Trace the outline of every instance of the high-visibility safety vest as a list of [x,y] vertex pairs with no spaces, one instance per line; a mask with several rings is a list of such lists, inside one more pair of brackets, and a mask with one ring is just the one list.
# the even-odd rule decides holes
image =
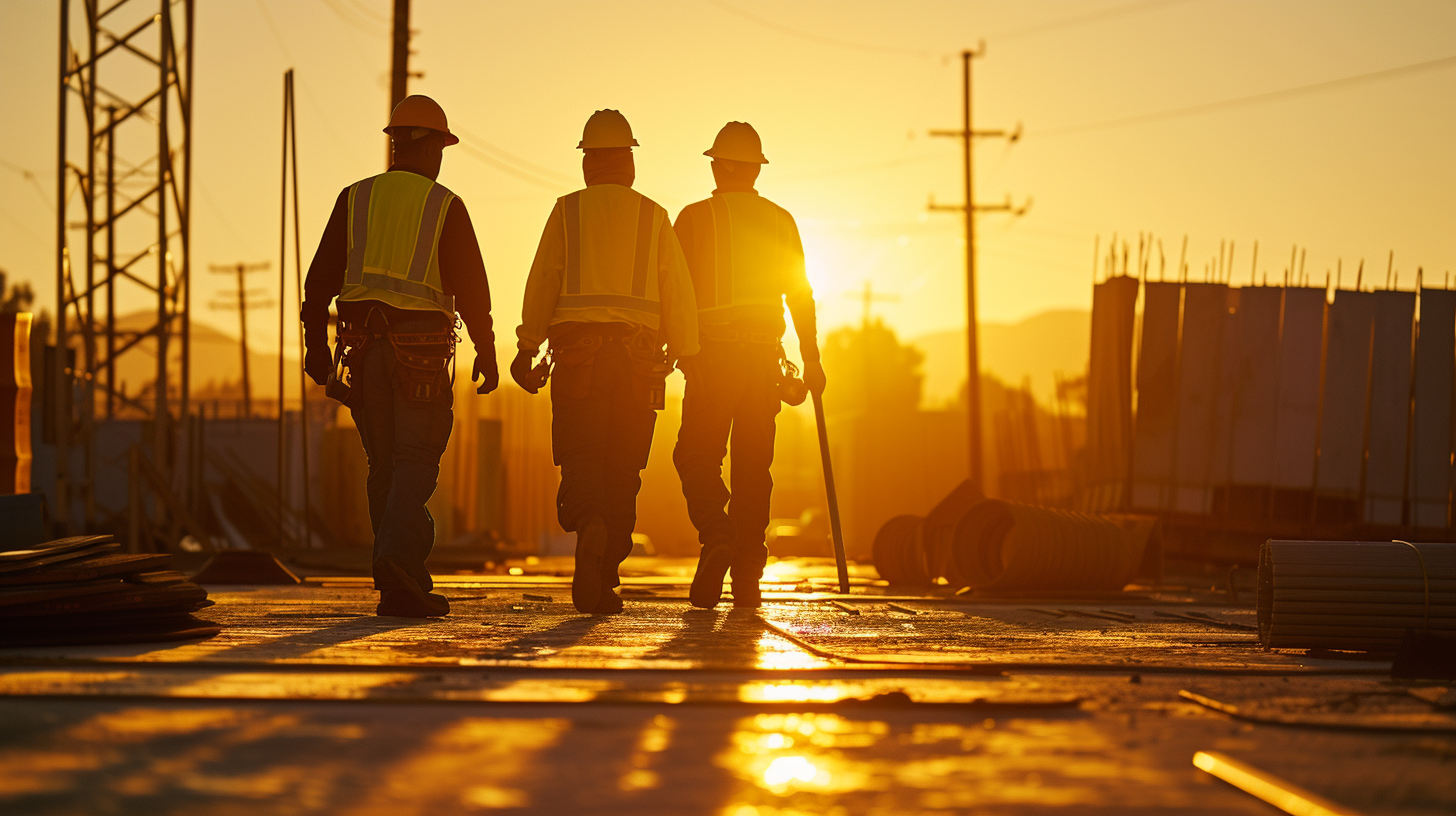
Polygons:
[[444,292],[439,266],[438,245],[449,207],[456,196],[444,186],[421,175],[404,171],[392,171],[357,182],[348,189],[348,262],[339,301],[375,300],[403,309],[440,311],[454,317],[454,297]]
[[800,235],[791,214],[753,192],[720,192],[686,207],[678,217],[677,228],[693,280],[702,323],[782,322],[785,295],[809,290]]
[[604,184],[591,186],[560,198],[564,246],[564,270],[552,322],[600,319],[592,317],[609,314],[656,329],[662,312],[658,270],[659,239],[671,223],[665,210],[647,197],[623,185]]

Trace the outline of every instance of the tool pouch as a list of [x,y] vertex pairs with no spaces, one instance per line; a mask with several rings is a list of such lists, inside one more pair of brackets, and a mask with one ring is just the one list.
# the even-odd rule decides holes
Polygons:
[[606,340],[600,333],[576,332],[558,340],[553,340],[549,354],[551,363],[550,374],[553,380],[552,391],[568,399],[584,399],[590,394],[594,359]]
[[442,393],[449,393],[453,384],[450,365],[454,355],[453,335],[447,334],[408,334],[391,332],[388,336],[396,356],[395,374],[397,386],[407,402],[418,404],[429,404],[439,399]]
[[665,409],[665,382],[672,369],[667,363],[666,351],[662,346],[655,331],[643,329],[630,338],[628,347],[633,375],[634,387],[640,399],[656,412]]
[[797,406],[803,403],[807,397],[808,391],[807,385],[799,375],[799,370],[786,356],[780,346],[780,359],[781,373],[778,385],[779,398],[782,402],[791,406]]
[[336,340],[334,351],[334,365],[325,385],[326,396],[346,405],[351,389],[349,367],[349,357],[351,353],[362,348],[367,341],[367,334],[340,332]]

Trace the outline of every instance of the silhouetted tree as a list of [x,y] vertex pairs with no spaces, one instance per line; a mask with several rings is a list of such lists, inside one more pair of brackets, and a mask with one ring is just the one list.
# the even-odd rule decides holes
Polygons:
[[29,282],[21,282],[12,286],[7,285],[7,276],[5,270],[0,270],[0,313],[15,313],[29,311],[34,301],[34,294]]
[[829,386],[825,402],[831,410],[865,412],[880,414],[913,411],[919,407],[923,388],[923,353],[913,346],[901,344],[894,332],[877,319],[873,323],[857,328],[845,327],[831,332],[824,343],[822,355]]

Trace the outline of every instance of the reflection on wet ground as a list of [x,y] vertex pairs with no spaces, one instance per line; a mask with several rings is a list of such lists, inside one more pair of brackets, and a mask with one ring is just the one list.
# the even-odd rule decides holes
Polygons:
[[[220,638],[192,644],[6,650],[0,653],[0,812],[23,814],[422,814],[476,812],[767,815],[967,813],[1268,813],[1268,807],[1191,766],[1196,750],[1224,751],[1366,814],[1449,813],[1456,809],[1456,727],[1434,705],[1446,688],[1393,686],[1375,664],[1261,653],[1236,626],[1208,626],[1155,614],[1171,605],[1144,597],[1123,605],[1058,601],[969,604],[950,598],[854,597],[854,614],[824,601],[819,566],[796,573],[783,563],[774,566],[783,591],[760,612],[691,610],[682,600],[682,572],[667,568],[628,581],[628,614],[607,618],[574,614],[565,582],[555,577],[444,580],[457,612],[441,622],[374,618],[370,593],[358,581],[332,580],[291,588],[221,588],[214,617],[229,625]],[[1180,696],[1182,690],[1234,703],[1271,721],[1319,718],[1324,730],[1241,721]],[[1236,625],[1246,609],[1200,606]]]

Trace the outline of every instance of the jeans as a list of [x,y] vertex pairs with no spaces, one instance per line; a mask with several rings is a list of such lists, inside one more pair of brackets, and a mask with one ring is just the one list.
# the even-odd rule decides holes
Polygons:
[[595,515],[605,523],[609,537],[603,566],[610,570],[609,585],[616,586],[615,569],[631,552],[636,519],[636,498],[641,486],[641,471],[648,463],[656,416],[635,376],[627,348],[620,342],[607,342],[586,363],[556,367],[551,382],[553,460],[562,469],[557,501],[558,520],[564,531],[576,531],[587,518]]
[[396,557],[426,592],[434,587],[424,562],[433,548],[435,532],[433,519],[425,505],[435,490],[442,457],[453,426],[452,395],[450,389],[442,387],[436,399],[423,404],[409,400],[396,383],[396,355],[387,338],[377,338],[350,354],[351,389],[347,402],[359,432],[368,461],[367,493],[374,540],[373,557],[375,562],[384,557]]
[[[770,470],[774,452],[775,420],[780,410],[778,383],[781,373],[778,348],[770,345],[704,342],[702,352],[687,363],[682,423],[673,459],[681,479],[690,518],[698,531],[704,552],[723,545],[732,548],[732,565],[745,572],[762,571],[768,552],[764,542],[770,518],[770,499],[773,485]],[[722,464],[731,441],[731,491],[722,478]]]

